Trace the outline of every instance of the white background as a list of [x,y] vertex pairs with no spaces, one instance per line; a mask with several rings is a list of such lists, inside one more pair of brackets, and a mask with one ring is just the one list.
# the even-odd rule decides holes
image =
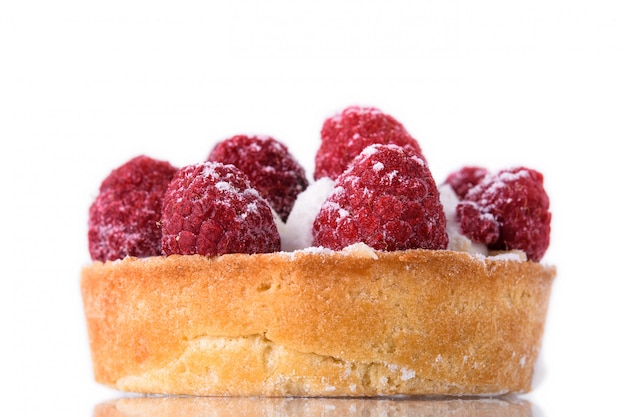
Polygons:
[[374,105],[398,118],[419,141],[438,182],[462,164],[481,164],[492,170],[522,164],[543,171],[552,203],[553,221],[552,245],[544,261],[559,266],[544,341],[540,382],[529,398],[543,416],[588,415],[624,415],[621,396],[626,386],[623,336],[625,319],[623,250],[624,222],[624,183],[622,142],[626,137],[626,9],[620,1],[391,1],[230,2],[227,6],[202,2],[74,1],[0,1],[0,253],[2,265],[0,295],[0,387],[4,412],[10,415],[91,416],[95,404],[120,395],[93,382],[79,290],[79,269],[89,262],[86,237],[87,210],[100,183],[110,170],[141,153],[182,165],[202,161],[216,141],[237,133],[269,134],[284,142],[310,173],[323,119],[350,104]]

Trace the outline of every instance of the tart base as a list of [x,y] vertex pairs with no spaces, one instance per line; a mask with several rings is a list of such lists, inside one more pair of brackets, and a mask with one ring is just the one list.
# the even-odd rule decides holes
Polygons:
[[248,255],[234,254],[211,258],[196,255],[125,259],[106,263],[96,262],[82,269],[81,286],[96,381],[120,390],[140,393],[215,396],[286,396],[497,395],[530,391],[534,365],[540,349],[555,268],[535,263],[510,260],[506,256],[484,257],[459,252],[419,250],[380,253],[359,245],[340,252],[306,250],[297,252]]

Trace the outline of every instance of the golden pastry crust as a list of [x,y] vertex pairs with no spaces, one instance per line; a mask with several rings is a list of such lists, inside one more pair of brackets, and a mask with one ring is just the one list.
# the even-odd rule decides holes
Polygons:
[[115,388],[131,392],[199,395],[328,396],[426,395],[489,395],[530,391],[534,364],[539,352],[555,268],[535,263],[469,255],[461,252],[420,250],[377,252],[358,246],[341,252],[304,250],[295,252],[250,255],[234,254],[211,258],[196,255],[125,259],[106,263],[96,262],[82,269],[81,285],[96,381]]

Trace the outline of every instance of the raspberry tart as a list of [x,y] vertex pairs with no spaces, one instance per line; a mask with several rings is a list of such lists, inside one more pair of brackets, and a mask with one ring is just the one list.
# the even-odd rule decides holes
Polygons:
[[470,165],[450,175],[437,187],[420,147],[398,121],[374,108],[350,107],[324,122],[313,182],[308,184],[301,168],[284,145],[269,137],[237,136],[219,143],[205,161],[179,168],[143,155],[112,171],[90,209],[88,242],[93,262],[82,270],[81,286],[96,381],[120,390],[140,393],[212,396],[372,396],[419,395],[488,396],[531,391],[534,365],[539,354],[555,267],[540,263],[549,245],[551,212],[541,173],[521,166],[493,173]]

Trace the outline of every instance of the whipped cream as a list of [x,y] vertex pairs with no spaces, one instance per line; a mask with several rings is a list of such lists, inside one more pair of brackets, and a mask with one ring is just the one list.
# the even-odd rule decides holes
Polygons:
[[440,200],[443,206],[444,212],[446,219],[446,228],[449,240],[448,247],[449,250],[486,255],[488,254],[488,248],[483,244],[474,242],[462,234],[459,223],[456,218],[456,208],[459,202],[458,197],[450,185],[444,184],[439,186]]
[[314,221],[324,202],[334,189],[335,182],[331,178],[323,177],[309,185],[305,190],[298,195],[291,212],[285,224],[279,219],[275,218],[281,239],[282,250],[288,252],[311,247],[313,243],[312,229]]

